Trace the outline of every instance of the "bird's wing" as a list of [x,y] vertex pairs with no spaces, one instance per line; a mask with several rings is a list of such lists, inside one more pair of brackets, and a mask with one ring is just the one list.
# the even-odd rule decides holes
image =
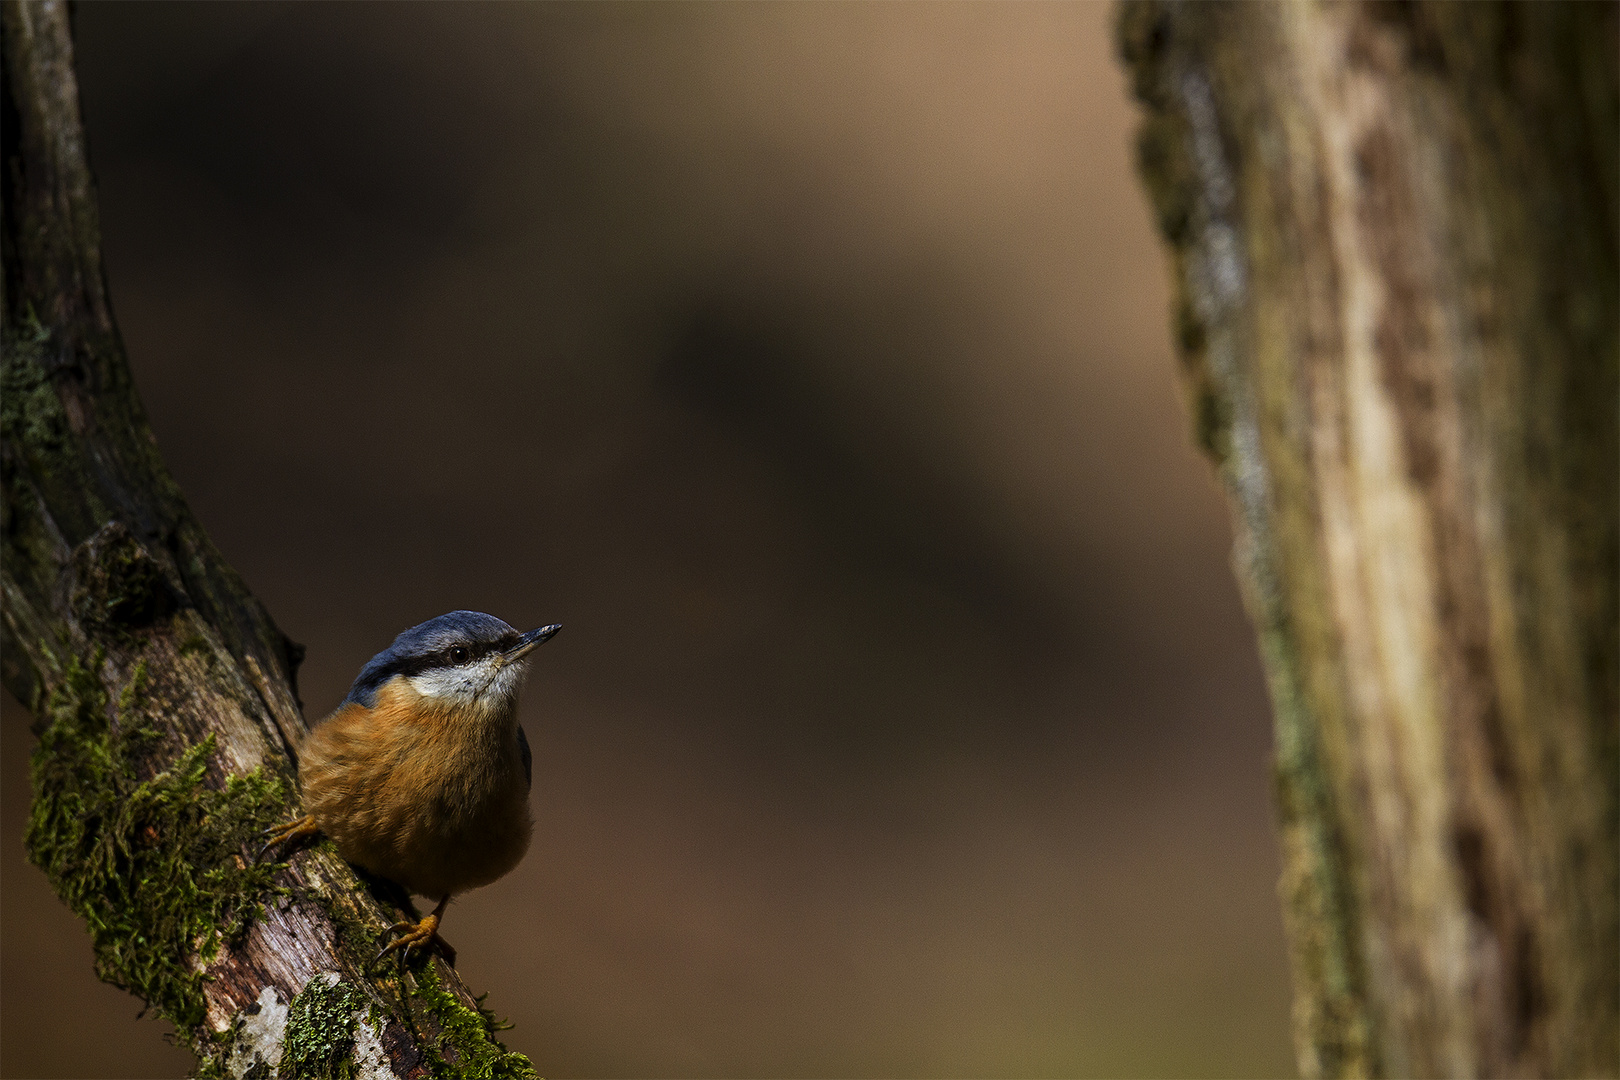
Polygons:
[[525,775],[526,785],[532,788],[532,752],[525,733],[520,725],[518,731],[518,739]]

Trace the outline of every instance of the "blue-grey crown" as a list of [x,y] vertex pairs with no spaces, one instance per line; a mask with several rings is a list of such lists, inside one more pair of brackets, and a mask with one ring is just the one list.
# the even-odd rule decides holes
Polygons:
[[448,613],[409,628],[398,635],[390,647],[377,654],[362,668],[345,701],[372,707],[377,689],[395,675],[413,675],[433,668],[451,665],[450,650],[458,646],[467,649],[472,657],[481,657],[493,651],[509,649],[517,645],[522,637],[516,629],[500,619],[485,613],[462,610]]

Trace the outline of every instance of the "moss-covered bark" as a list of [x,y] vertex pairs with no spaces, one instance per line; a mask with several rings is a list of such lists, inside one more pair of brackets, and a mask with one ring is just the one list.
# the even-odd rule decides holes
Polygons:
[[1177,336],[1196,434],[1225,477],[1237,528],[1236,567],[1259,636],[1275,709],[1283,906],[1294,960],[1298,1059],[1307,1075],[1614,1075],[1620,1068],[1620,582],[1620,147],[1615,5],[1473,3],[1195,4],[1140,2],[1121,8],[1120,47],[1146,114],[1139,144],[1141,172],[1175,263]]
[[228,778],[220,790],[206,787],[203,780],[218,740],[212,735],[169,758],[159,704],[148,698],[146,667],[138,665],[111,709],[97,657],[87,666],[70,656],[62,679],[37,711],[44,725],[31,761],[33,786],[44,795],[35,801],[25,841],[30,859],[47,873],[63,899],[89,926],[100,978],[135,993],[184,1031],[202,1025],[206,1011],[201,972],[192,959],[207,965],[217,959],[222,947],[238,942],[257,908],[275,894],[276,866],[252,864],[236,856],[287,812],[288,783],[262,768]]
[[84,149],[65,4],[4,2],[0,106],[0,487],[0,663],[6,687],[32,708],[40,740],[31,763],[35,795],[27,841],[30,856],[90,930],[100,977],[134,992],[176,1027],[207,1075],[533,1077],[528,1061],[498,1044],[493,1019],[438,959],[414,970],[368,966],[383,932],[408,901],[361,879],[327,847],[301,854],[291,863],[255,864],[263,830],[296,807],[293,750],[304,728],[293,679],[301,649],[286,638],[208,540],[162,462],[130,379],[102,274],[95,197]]

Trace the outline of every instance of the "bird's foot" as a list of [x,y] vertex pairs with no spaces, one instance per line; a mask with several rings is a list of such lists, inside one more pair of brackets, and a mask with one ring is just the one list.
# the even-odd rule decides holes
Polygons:
[[262,861],[266,854],[277,848],[289,843],[303,844],[321,835],[321,831],[310,814],[285,823],[270,830],[267,841],[254,860]]
[[402,959],[407,962],[413,949],[438,952],[453,969],[456,962],[456,950],[436,932],[440,923],[440,912],[436,910],[415,923],[401,922],[394,924],[389,932],[401,935],[384,945],[374,959],[373,964],[380,962],[390,951],[401,950]]

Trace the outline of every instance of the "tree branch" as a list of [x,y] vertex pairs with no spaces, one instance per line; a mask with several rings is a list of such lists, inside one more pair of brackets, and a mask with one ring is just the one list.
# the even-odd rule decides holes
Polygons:
[[384,930],[410,902],[383,882],[365,882],[325,844],[287,864],[253,862],[263,829],[297,810],[293,752],[305,729],[294,679],[302,649],[286,638],[209,541],[161,460],[131,379],[103,277],[96,199],[85,151],[66,4],[4,1],[0,202],[0,341],[4,354],[0,402],[0,535],[3,539],[0,657],[5,685],[33,710],[39,741],[31,767],[36,791],[26,845],[63,900],[88,922],[100,977],[135,993],[169,1020],[210,1075],[533,1076],[530,1064],[495,1041],[492,1019],[437,957],[414,969],[367,966]]

